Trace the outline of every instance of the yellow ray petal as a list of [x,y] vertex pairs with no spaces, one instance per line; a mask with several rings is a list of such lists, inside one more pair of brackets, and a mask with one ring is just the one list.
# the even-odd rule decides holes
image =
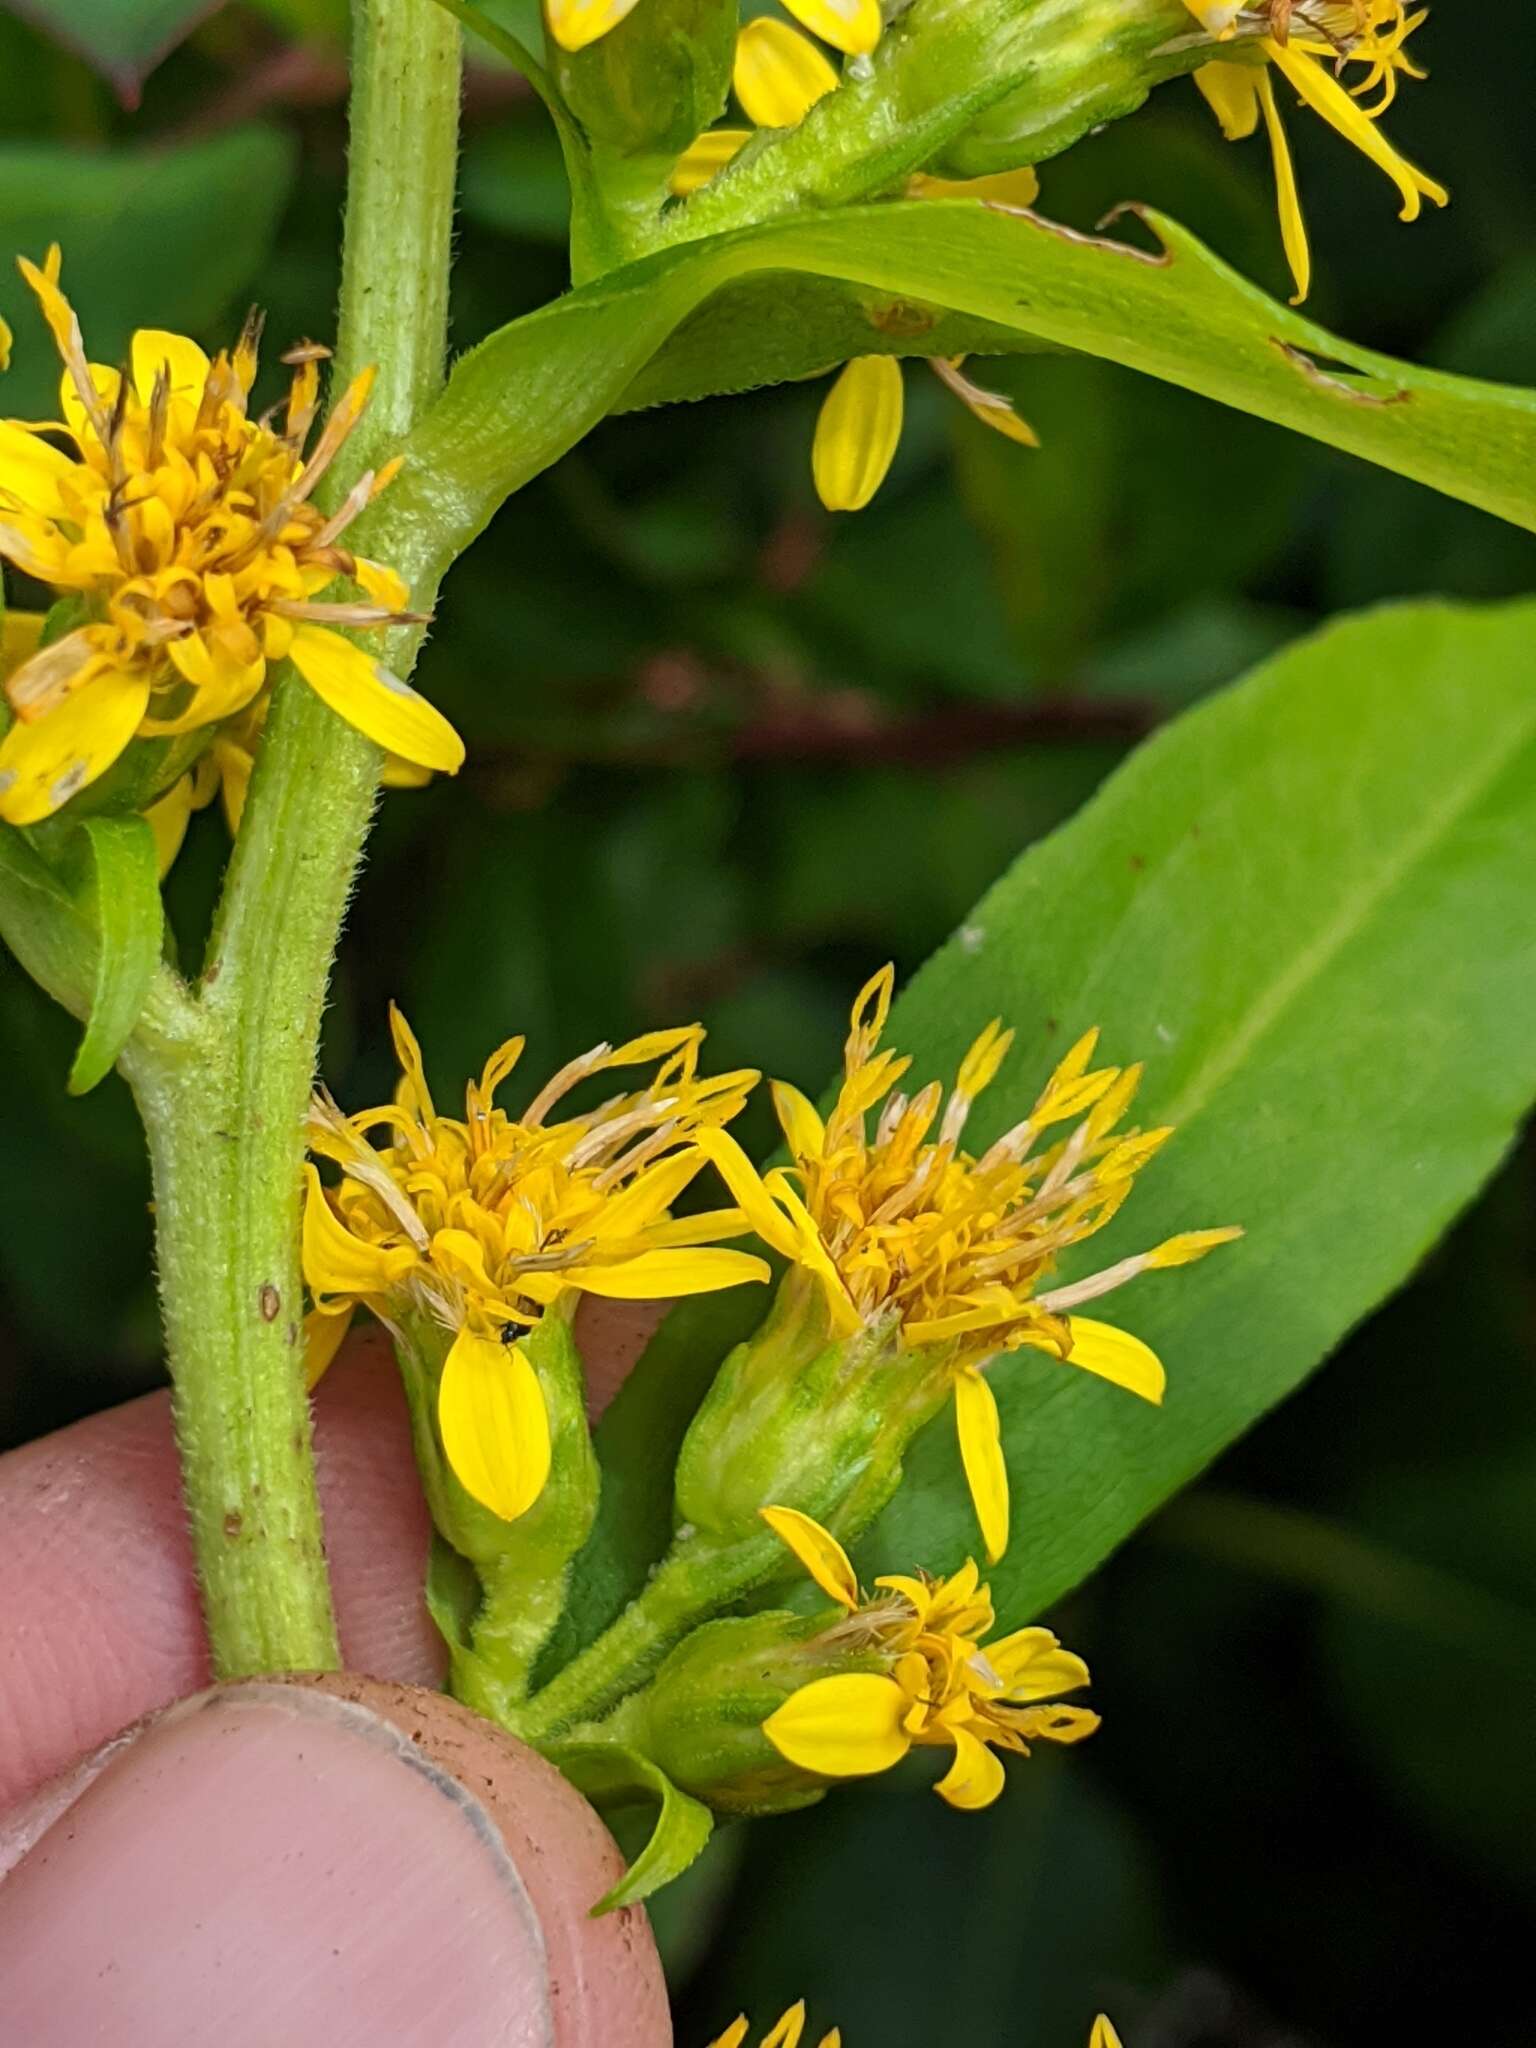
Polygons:
[[984,1656],[1011,1698],[1025,1703],[1060,1696],[1091,1683],[1087,1665],[1080,1657],[1062,1648],[1051,1630],[1033,1626],[986,1645]]
[[38,651],[46,614],[8,610],[0,615],[0,681],[4,680]]
[[743,1210],[753,1231],[773,1249],[789,1259],[798,1259],[801,1244],[792,1224],[772,1198],[763,1179],[737,1140],[728,1132],[715,1126],[697,1131],[696,1144],[715,1165],[738,1206]]
[[955,1746],[955,1760],[948,1771],[933,1788],[952,1806],[962,1810],[979,1810],[992,1804],[1005,1788],[1005,1772],[1001,1761],[991,1749],[964,1727],[947,1731]]
[[738,99],[750,121],[761,128],[795,127],[818,101],[839,84],[837,74],[819,49],[790,25],[770,17],[759,17],[747,23],[739,32],[733,67],[733,85]]
[[638,0],[546,0],[546,16],[551,35],[562,48],[571,52],[579,51],[607,34],[632,12]]
[[730,2024],[712,2043],[708,2044],[708,2048],[742,2048],[748,2029],[748,2022],[743,2014]]
[[804,2028],[806,2014],[805,2001],[801,2000],[784,2013],[762,2042],[761,2048],[797,2048]]
[[792,1152],[801,1161],[821,1158],[825,1140],[825,1126],[817,1110],[800,1090],[787,1083],[772,1081],[771,1095],[781,1128]]
[[151,828],[155,843],[158,873],[163,880],[180,850],[193,807],[194,777],[189,773],[180,778],[167,792],[143,813]]
[[464,743],[447,719],[421,695],[392,674],[358,646],[327,629],[304,624],[295,634],[290,655],[304,679],[330,709],[386,750],[420,766],[446,773],[456,773],[465,756]]
[[1024,208],[1031,207],[1039,195],[1039,178],[1033,167],[1021,167],[1010,171],[990,174],[970,179],[950,179],[927,173],[916,173],[908,180],[908,196],[927,199],[969,199],[996,205]]
[[145,678],[110,669],[81,683],[36,722],[16,721],[0,743],[0,817],[15,825],[34,824],[49,816],[109,768],[127,746],[144,715],[150,690]]
[[1116,2029],[1106,2015],[1100,2014],[1095,2018],[1090,2037],[1089,2048],[1122,2048],[1121,2040]]
[[148,405],[162,367],[169,370],[171,396],[196,402],[201,398],[210,368],[208,356],[193,340],[172,332],[153,329],[140,329],[133,335],[131,343],[131,366],[133,386],[141,401]]
[[850,55],[867,55],[875,49],[881,37],[883,23],[880,0],[784,0],[785,7],[807,30],[840,51]]
[[388,1249],[366,1243],[346,1230],[332,1208],[315,1167],[305,1167],[305,1198],[302,1235],[302,1258],[305,1281],[318,1305],[335,1296],[344,1301],[386,1295],[416,1264],[415,1254],[403,1247]]
[[850,1611],[859,1605],[859,1587],[850,1561],[838,1540],[812,1518],[792,1508],[770,1505],[759,1510],[762,1518],[798,1560],[816,1583],[836,1602]]
[[955,1378],[956,1421],[962,1462],[990,1564],[997,1561],[1007,1549],[1009,1529],[1009,1480],[1000,1440],[1000,1424],[995,1398],[984,1376],[974,1368],[965,1368]]
[[1120,1386],[1154,1404],[1160,1404],[1166,1388],[1166,1373],[1156,1354],[1141,1340],[1114,1326],[1074,1315],[1070,1318],[1071,1348],[1066,1361]]
[[930,368],[979,422],[1019,445],[1035,448],[1039,446],[1039,438],[1032,426],[1016,411],[1012,400],[1004,394],[981,387],[964,374],[960,366],[962,359],[930,358]]
[[859,357],[847,364],[834,383],[820,411],[814,437],[812,463],[815,486],[823,504],[832,511],[858,511],[870,502],[888,473],[900,439],[904,406],[904,386],[901,366],[893,357]]
[[1195,83],[1216,116],[1225,138],[1230,141],[1245,139],[1256,131],[1259,117],[1259,83],[1264,73],[1251,65],[1214,61],[1199,67],[1194,74]]
[[306,1388],[313,1389],[329,1368],[350,1328],[355,1310],[350,1306],[340,1312],[311,1311],[304,1320],[304,1374]]
[[669,178],[669,189],[674,196],[687,197],[708,182],[736,157],[754,132],[746,128],[723,127],[702,132],[676,162]]
[[1181,1233],[1163,1242],[1146,1255],[1147,1269],[1163,1269],[1194,1262],[1219,1245],[1241,1238],[1245,1233],[1239,1225]]
[[44,518],[60,517],[66,509],[59,489],[61,481],[73,472],[75,465],[60,451],[16,422],[0,420],[0,492],[19,502],[23,509]]
[[1277,202],[1283,244],[1296,288],[1290,303],[1300,304],[1310,290],[1311,266],[1310,246],[1288,141],[1275,99],[1272,83],[1266,70],[1260,77],[1257,90],[1270,144],[1276,186]]
[[658,1299],[716,1291],[748,1282],[768,1282],[772,1272],[765,1261],[751,1254],[720,1248],[670,1248],[648,1251],[609,1265],[571,1266],[557,1276],[567,1284],[593,1294],[616,1299]]
[[466,1329],[459,1332],[445,1362],[438,1398],[438,1418],[445,1456],[462,1486],[475,1499],[505,1521],[514,1521],[532,1506],[544,1488],[551,1464],[551,1442],[547,1410],[537,1377],[523,1347],[473,1335]]
[[911,1745],[902,1725],[908,1702],[904,1691],[893,1679],[877,1674],[859,1673],[820,1679],[798,1690],[763,1723],[763,1732],[787,1760],[819,1775],[836,1778],[870,1775],[890,1768],[900,1761]]
[[1448,202],[1447,189],[1418,170],[1391,145],[1326,64],[1266,37],[1260,45],[1305,101],[1392,180],[1403,201],[1399,217],[1408,221],[1418,217],[1423,196],[1442,206]]

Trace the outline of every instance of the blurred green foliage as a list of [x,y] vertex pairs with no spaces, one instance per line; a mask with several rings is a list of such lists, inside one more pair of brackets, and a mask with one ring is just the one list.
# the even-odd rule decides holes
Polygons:
[[[345,1101],[389,1086],[383,1003],[399,997],[452,1085],[511,1029],[528,1031],[532,1066],[652,1023],[702,1015],[720,1065],[751,1061],[815,1089],[836,1061],[850,988],[885,956],[911,971],[1022,847],[1065,820],[1145,731],[1330,612],[1398,594],[1508,595],[1531,587],[1530,538],[1385,474],[1097,362],[1045,359],[983,367],[1043,433],[1036,457],[987,436],[914,369],[899,464],[868,513],[838,522],[815,506],[807,460],[818,390],[801,386],[615,421],[512,503],[450,582],[420,678],[473,742],[460,782],[388,799],[343,952],[327,1028],[327,1075]],[[949,1813],[908,1775],[751,1832],[728,1828],[660,1916],[681,2002],[679,2040],[702,2040],[746,1999],[773,2012],[803,1989],[850,2045],[960,2036],[1068,2048],[1104,2003],[1134,2048],[1349,2047],[1416,2031],[1514,2048],[1534,2031],[1522,1956],[1536,1902],[1526,1635],[1536,1627],[1536,1157],[1525,1151],[1406,1292],[1317,1380],[1077,1595],[1060,1625],[1096,1668],[1105,1729],[1086,1750],[1028,1765],[985,1819]],[[35,254],[58,233],[94,354],[112,356],[145,319],[221,339],[259,299],[274,343],[331,331],[344,148],[338,5],[286,0],[216,11],[124,97],[193,6],[95,1],[123,34],[103,76],[35,27],[0,13],[0,243]],[[1521,0],[1484,0],[1476,20],[1446,4],[1417,39],[1434,75],[1393,109],[1393,137],[1454,189],[1448,212],[1400,227],[1389,188],[1318,123],[1291,124],[1318,260],[1315,316],[1361,343],[1484,376],[1536,382],[1536,165],[1517,148],[1536,89],[1536,53]],[[145,1167],[122,1084],[65,1096],[75,1030],[6,965],[0,983],[7,1079],[0,1203],[0,1430],[14,1442],[156,1383]],[[1126,197],[1162,206],[1269,291],[1286,289],[1262,148],[1224,146],[1190,85],[1045,169],[1043,206],[1084,228]],[[454,338],[460,347],[563,289],[565,199],[556,149],[538,108],[503,67],[477,59],[469,87]],[[50,349],[20,290],[0,277],[17,344],[3,408],[30,417],[51,407]],[[214,813],[196,819],[168,896],[180,932],[200,929],[225,849]],[[77,33],[88,10],[29,1],[26,13]]]

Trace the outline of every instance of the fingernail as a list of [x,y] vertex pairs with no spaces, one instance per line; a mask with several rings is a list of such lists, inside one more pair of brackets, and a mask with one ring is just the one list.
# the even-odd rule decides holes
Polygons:
[[215,2041],[223,2048],[378,2048],[386,2042],[406,2048],[553,2048],[558,2044],[543,1927],[501,1832],[478,1799],[390,1722],[355,1701],[278,1684],[253,1683],[201,1696],[164,1716],[99,1764],[63,1814],[23,1855],[0,1891],[0,1972],[7,2039],[52,2048],[110,2039],[120,2048],[176,2048]]

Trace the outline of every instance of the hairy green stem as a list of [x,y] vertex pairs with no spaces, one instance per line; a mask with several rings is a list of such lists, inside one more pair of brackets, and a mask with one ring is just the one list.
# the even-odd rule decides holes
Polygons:
[[[302,1361],[301,1281],[297,1250],[304,1119],[330,962],[375,800],[382,756],[290,673],[279,680],[198,992],[201,1029],[190,1054],[136,1041],[123,1062],[147,1126],[154,1176],[159,1267],[184,1485],[214,1663],[220,1675],[335,1665],[338,1654],[316,1492]],[[442,382],[460,77],[459,28],[429,0],[356,0],[350,182],[338,337],[337,388],[368,363],[379,367],[370,409],[327,480],[333,501],[398,443]],[[404,566],[412,551],[407,521],[388,519],[386,498],[348,537]],[[403,674],[415,649],[404,629],[383,650]]]

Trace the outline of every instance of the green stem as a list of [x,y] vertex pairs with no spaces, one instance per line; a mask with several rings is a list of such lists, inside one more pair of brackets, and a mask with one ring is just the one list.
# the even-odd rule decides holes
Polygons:
[[595,1719],[650,1678],[666,1653],[695,1625],[721,1612],[776,1573],[784,1557],[776,1539],[765,1535],[723,1545],[696,1535],[679,1538],[640,1594],[604,1633],[574,1658],[524,1706],[507,1715],[503,1724],[523,1740],[538,1745],[566,1735],[575,1725]]
[[[302,1376],[301,1281],[297,1250],[304,1114],[315,1067],[320,1016],[335,943],[375,800],[381,756],[290,673],[279,679],[199,989],[202,1030],[192,1057],[136,1041],[123,1063],[145,1119],[154,1174],[160,1277],[184,1485],[215,1668],[222,1675],[334,1665],[338,1660]],[[459,29],[431,0],[356,0],[350,184],[338,336],[337,387],[368,362],[379,366],[370,409],[327,481],[334,501],[398,442],[443,381],[459,87]],[[352,533],[407,572],[415,534],[387,514],[388,497]],[[399,673],[409,670],[414,639],[402,630],[385,650]]]

